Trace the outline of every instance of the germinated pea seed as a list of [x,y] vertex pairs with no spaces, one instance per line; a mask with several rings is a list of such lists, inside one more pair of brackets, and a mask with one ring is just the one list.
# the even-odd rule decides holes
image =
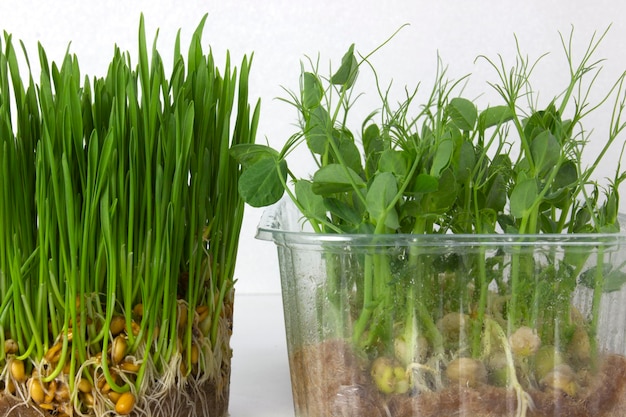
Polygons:
[[541,340],[534,329],[526,326],[520,326],[509,338],[512,353],[521,357],[527,357],[536,353],[539,349],[541,345]]
[[446,370],[446,375],[451,382],[451,383],[472,387],[485,383],[487,379],[487,373],[484,364],[480,361],[470,358],[461,357],[454,360],[449,364]]
[[576,396],[578,389],[575,374],[569,366],[565,364],[560,364],[547,374],[541,381],[541,386],[548,390],[554,390],[562,392],[572,397]]

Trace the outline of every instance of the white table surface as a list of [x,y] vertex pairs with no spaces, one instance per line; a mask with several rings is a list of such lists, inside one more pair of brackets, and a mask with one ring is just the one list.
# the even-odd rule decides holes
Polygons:
[[231,343],[233,351],[229,409],[231,417],[293,417],[294,415],[289,373],[282,303],[280,294],[253,295],[249,294],[236,294],[235,299],[233,332]]

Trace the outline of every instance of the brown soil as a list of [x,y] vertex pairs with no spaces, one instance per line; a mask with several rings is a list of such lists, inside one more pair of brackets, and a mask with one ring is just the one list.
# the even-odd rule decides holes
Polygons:
[[[452,386],[436,392],[427,392],[416,395],[383,395],[372,384],[366,364],[354,354],[346,343],[334,340],[318,345],[305,347],[292,355],[290,364],[292,375],[294,398],[298,417],[447,417],[460,416],[483,417],[515,417],[517,402],[515,394],[512,390],[483,384],[474,388]],[[548,393],[537,390],[529,391],[535,406],[527,412],[527,417],[626,417],[626,357],[611,354],[604,359],[599,371],[574,399],[561,392]],[[317,363],[325,366],[313,366]]]
[[45,414],[37,408],[24,404],[16,399],[12,397],[0,392],[0,416],[40,417],[50,414]]

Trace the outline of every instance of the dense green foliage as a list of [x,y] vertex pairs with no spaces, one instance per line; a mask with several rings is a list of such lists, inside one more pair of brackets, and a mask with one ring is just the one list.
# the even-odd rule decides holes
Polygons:
[[[40,78],[35,80],[24,48],[28,78],[24,77],[11,36],[5,32],[0,59],[0,363],[4,366],[17,357],[42,376],[44,384],[62,377],[72,390],[81,376],[93,381],[101,374],[115,391],[145,394],[151,381],[169,372],[197,373],[213,377],[218,372],[221,355],[228,355],[228,336],[223,328],[232,295],[234,269],[244,204],[236,192],[240,170],[227,151],[232,145],[254,143],[259,107],[251,109],[248,100],[248,76],[251,60],[244,57],[238,73],[227,58],[223,73],[217,67],[211,52],[205,53],[201,47],[205,16],[192,36],[186,60],[180,52],[180,35],[176,40],[171,74],[167,74],[155,41],[151,51],[147,47],[142,16],[139,31],[139,53],[137,65],[116,46],[105,78],[82,76],[77,57],[67,52],[61,64],[49,63],[44,47],[39,45]],[[110,330],[115,317],[123,317],[127,351],[141,367],[136,374],[123,376],[107,353],[114,342]],[[45,354],[60,343],[63,353],[51,364]],[[19,348],[15,354],[6,352],[4,341],[14,340]],[[200,364],[192,363],[192,350],[200,348]],[[199,307],[203,313],[202,322],[198,320]],[[72,399],[77,409],[85,406]]]
[[[509,376],[504,383],[518,392],[518,415],[525,415],[528,383],[537,387],[540,377],[516,360],[512,337],[519,330],[538,337],[539,343],[565,353],[582,324],[573,319],[572,295],[579,282],[594,293],[589,322],[584,325],[585,344],[595,336],[601,294],[620,289],[626,280],[623,264],[611,265],[600,247],[575,247],[533,246],[530,236],[618,232],[619,188],[626,176],[619,165],[607,184],[600,184],[592,176],[608,152],[623,152],[624,143],[617,143],[624,128],[624,73],[595,104],[588,101],[601,69],[593,54],[606,33],[592,39],[578,63],[574,62],[571,39],[561,39],[569,70],[562,92],[538,109],[538,92],[532,89],[531,76],[540,61],[532,62],[518,49],[515,64],[509,69],[502,59],[480,58],[496,71],[496,81],[490,84],[500,100],[483,109],[460,94],[469,77],[449,81],[444,65],[438,63],[435,83],[424,102],[416,103],[417,89],[409,92],[395,107],[389,98],[390,90],[382,90],[369,57],[356,54],[352,45],[343,57],[339,68],[329,77],[320,75],[315,64],[301,73],[300,91],[283,100],[298,110],[299,130],[278,150],[262,145],[237,145],[232,151],[244,168],[238,191],[249,204],[260,207],[277,202],[286,192],[316,233],[371,235],[371,251],[359,247],[345,253],[332,246],[324,257],[328,274],[324,295],[336,309],[336,327],[349,330],[353,345],[373,358],[372,374],[383,393],[400,393],[409,389],[404,369],[414,383],[431,371],[438,380],[421,388],[441,387],[441,371],[465,355],[487,364],[494,353],[501,355]],[[365,91],[378,93],[381,104],[353,129],[350,111],[359,95],[356,76],[364,66],[372,69],[376,84]],[[589,114],[607,106],[613,111],[607,136],[594,152],[589,146],[591,129],[583,125]],[[297,147],[306,145],[317,167],[310,177],[297,178],[288,167],[287,157]],[[456,248],[462,240],[446,241],[445,235],[479,236]],[[399,239],[396,247],[379,247],[379,242],[392,243],[392,234]],[[435,240],[418,237],[440,235],[439,250]],[[404,356],[395,351],[399,343],[406,347]],[[401,362],[399,374],[389,357]],[[584,164],[589,152],[593,152],[590,166]],[[494,234],[508,236],[488,242]]]

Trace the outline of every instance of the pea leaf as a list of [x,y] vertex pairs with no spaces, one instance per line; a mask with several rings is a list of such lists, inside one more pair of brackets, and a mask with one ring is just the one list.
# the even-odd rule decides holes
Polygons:
[[307,144],[311,152],[318,154],[325,154],[328,142],[328,128],[331,123],[329,113],[321,106],[317,106],[310,112],[308,120],[306,121],[305,132],[304,132]]
[[536,180],[533,178],[527,178],[516,184],[510,196],[510,210],[512,215],[517,218],[523,217],[526,213],[534,204],[538,196],[538,189]]
[[384,172],[377,175],[372,182],[369,187],[366,198],[366,207],[373,219],[380,221],[383,216],[384,225],[392,229],[400,228],[397,211],[393,207],[389,207],[398,192],[397,182],[395,176],[389,172]]
[[342,62],[340,67],[335,74],[331,77],[330,82],[335,85],[341,85],[348,89],[353,85],[355,81],[358,74],[358,62],[354,55],[354,49],[355,45],[352,44],[342,58]]
[[[361,163],[361,155],[352,135],[352,133],[346,128],[342,129],[334,129],[333,137],[337,144],[338,152],[340,153],[344,163],[356,172],[362,172],[363,170]],[[339,162],[338,158],[335,162]]]
[[620,270],[615,269],[610,272],[605,276],[604,287],[604,291],[607,292],[619,291],[623,286],[626,282],[626,273]]
[[506,204],[506,179],[502,174],[498,173],[493,179],[490,183],[485,202],[484,206],[497,212],[501,212],[504,208]]
[[333,215],[345,221],[349,224],[354,225],[354,228],[362,222],[362,214],[356,209],[352,206],[343,201],[333,197],[324,198],[324,205],[327,211]]
[[443,213],[451,207],[457,199],[458,189],[456,177],[451,169],[447,169],[442,172],[437,180],[438,182],[437,190],[429,194],[429,204],[428,209],[430,212]]
[[380,157],[383,150],[388,148],[388,144],[381,136],[379,128],[376,124],[370,124],[364,130],[362,136],[362,140],[365,157],[365,170],[367,178],[373,177],[378,167]]
[[471,142],[464,141],[460,145],[455,152],[456,170],[456,178],[459,183],[465,183],[469,177],[473,170],[476,164],[476,158],[474,146]]
[[430,175],[434,176],[438,176],[444,168],[446,168],[449,164],[454,151],[454,142],[450,139],[445,139],[440,141],[437,147],[433,160],[430,171]]
[[626,273],[618,268],[614,270],[611,265],[604,265],[601,271],[598,270],[598,266],[592,267],[583,272],[580,276],[580,283],[589,288],[595,288],[597,280],[603,280],[603,292],[612,292],[620,290],[626,282]]
[[251,164],[243,170],[238,185],[238,191],[245,202],[254,207],[261,207],[273,204],[281,198],[284,192],[284,184],[287,174],[287,164],[285,160],[277,160],[273,158],[267,157],[262,158]]
[[322,85],[319,79],[315,74],[308,72],[304,72],[302,75],[302,104],[304,108],[309,110],[313,109],[318,106],[321,102],[324,93]]
[[470,101],[460,97],[451,99],[446,108],[452,122],[460,129],[466,131],[472,130],[476,124],[477,118],[478,116],[476,106]]
[[323,196],[327,196],[335,193],[339,193],[354,190],[353,186],[360,187],[358,188],[366,186],[363,180],[355,171],[348,167],[344,167],[339,164],[330,164],[322,167],[313,175],[313,184],[312,188],[315,193]]
[[229,151],[231,156],[240,164],[245,168],[264,158],[269,157],[278,158],[279,154],[276,150],[266,145],[254,144],[234,144]]
[[415,184],[413,188],[413,192],[419,194],[424,193],[428,193],[433,192],[438,190],[439,186],[439,182],[437,177],[422,173],[417,176],[415,180]]
[[488,128],[500,125],[505,123],[513,119],[514,114],[508,106],[503,105],[497,106],[489,107],[482,111],[478,117],[478,129],[484,132]]
[[307,180],[298,180],[295,184],[294,189],[297,200],[301,205],[305,216],[323,220],[326,216],[326,208],[324,202],[324,198],[319,195],[314,193],[312,187],[312,183]]
[[578,178],[578,172],[575,164],[571,161],[566,161],[560,166],[555,178],[550,188],[550,192],[546,195],[545,199],[558,208],[564,208],[571,204],[572,189],[575,185]]
[[556,190],[569,187],[575,185],[578,179],[578,172],[575,163],[571,161],[567,161],[562,163],[552,184],[552,189]]
[[558,163],[561,148],[555,136],[549,131],[545,130],[537,135],[531,143],[530,145],[531,153],[536,170],[541,176],[545,175],[552,170],[554,166]]
[[387,149],[381,153],[380,158],[378,164],[378,170],[381,172],[390,172],[401,177],[405,177],[408,172],[408,163],[407,158],[405,152],[400,151],[391,149]]

